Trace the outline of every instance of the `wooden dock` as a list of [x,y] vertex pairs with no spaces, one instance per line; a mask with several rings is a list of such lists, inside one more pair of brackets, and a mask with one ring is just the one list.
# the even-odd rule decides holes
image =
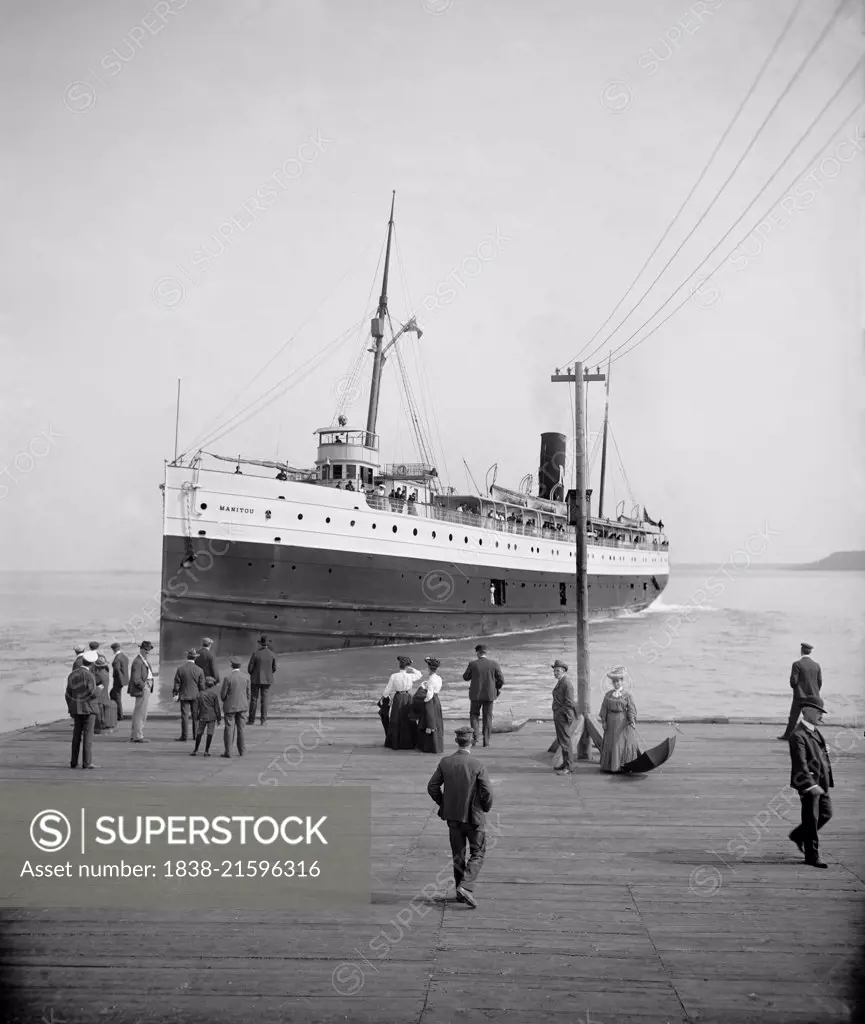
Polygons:
[[[553,1024],[830,1024],[860,1020],[852,972],[862,961],[862,924],[865,907],[865,741],[861,727],[824,730],[835,767],[834,817],[823,833],[821,850],[830,870],[807,868],[787,835],[798,815],[798,799],[788,803],[789,757],[776,726],[704,724],[682,726],[673,760],[647,777],[602,776],[595,763],[579,763],[573,777],[553,776],[545,750],[552,737],[552,726],[532,723],[477,753],[487,763],[495,791],[488,854],[476,892],[480,909],[428,901],[421,892],[448,863],[447,832],[425,790],[437,757],[384,750],[378,720],[324,722],[324,738],[286,768],[285,785],[370,785],[373,793],[372,904],[354,909],[169,911],[55,910],[1,912],[9,1021],[79,1024],[291,1021],[450,1024],[549,1022]],[[4,798],[14,799],[14,783],[248,786],[313,723],[291,718],[251,729],[244,759],[190,758],[174,721],[148,723],[149,746],[128,744],[128,724],[96,742],[97,772],[71,772],[68,767],[70,728],[68,720],[3,736],[0,761]],[[645,725],[640,732],[650,744],[668,734],[666,725]]]

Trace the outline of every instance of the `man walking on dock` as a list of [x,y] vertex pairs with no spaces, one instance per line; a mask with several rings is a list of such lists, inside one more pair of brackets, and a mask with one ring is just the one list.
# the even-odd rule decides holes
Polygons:
[[251,699],[249,707],[249,724],[254,725],[259,698],[261,703],[260,722],[262,726],[266,723],[268,712],[268,701],[270,688],[274,681],[274,674],[277,668],[274,653],[268,648],[268,641],[266,636],[261,636],[258,649],[251,655],[247,670],[250,676],[251,694]]
[[824,710],[823,700],[819,697],[806,697],[800,703],[801,720],[791,733],[789,740],[791,760],[791,787],[797,790],[801,801],[801,823],[788,836],[804,854],[806,865],[825,869],[828,865],[819,858],[818,831],[832,818],[832,806],[828,790],[835,785],[825,741],[816,726],[821,723]]
[[810,656],[813,649],[813,644],[803,642],[800,646],[801,656],[792,666],[790,680],[790,686],[793,691],[791,707],[786,728],[778,740],[788,740],[797,724],[802,701],[807,698],[811,699],[820,697],[820,693],[822,686],[822,674],[820,665]]
[[112,688],[110,694],[111,699],[115,702],[117,709],[117,716],[118,722],[123,721],[122,694],[123,689],[127,687],[129,682],[129,661],[118,642],[113,642],[110,648],[116,653],[111,665],[112,675]]
[[231,750],[236,740],[238,754],[243,757],[245,750],[244,725],[250,702],[250,684],[249,677],[240,673],[241,659],[234,656],[231,660],[231,672],[224,677],[221,690],[221,698],[225,720],[224,735],[224,752],[221,756],[225,758],[231,758]]
[[[448,823],[457,901],[476,909],[478,904],[473,895],[474,887],[483,862],[486,849],[485,814],[490,811],[493,803],[492,787],[485,766],[468,752],[475,734],[471,727],[462,727],[455,732],[458,751],[442,759],[428,783],[428,793],[439,808],[438,816]],[[470,854],[466,860],[466,846]]]
[[463,675],[464,682],[469,680],[470,722],[474,737],[472,745],[476,744],[482,715],[482,735],[484,747],[489,747],[492,723],[493,702],[499,695],[504,683],[503,675],[499,664],[494,660],[487,657],[487,647],[481,643],[475,646],[476,660],[470,662]]
[[200,692],[205,689],[205,676],[202,670],[195,662],[198,653],[192,648],[187,653],[187,661],[176,669],[173,686],[173,695],[179,700],[181,713],[181,734],[177,741],[182,742],[190,738],[195,738],[197,731],[197,700]]
[[149,653],[153,648],[153,644],[149,640],[144,640],[139,647],[139,653],[133,661],[131,667],[128,688],[129,695],[135,698],[135,705],[132,717],[131,742],[140,743],[146,743],[150,742],[143,735],[143,731],[146,720],[150,697],[154,688],[154,675],[148,659]]

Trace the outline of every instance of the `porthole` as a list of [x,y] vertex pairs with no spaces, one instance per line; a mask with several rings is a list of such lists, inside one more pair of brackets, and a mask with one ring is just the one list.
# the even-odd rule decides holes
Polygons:
[[303,514],[301,513],[300,512],[297,516],[298,520],[302,520],[303,518]]
[[206,502],[200,504],[200,507],[202,510],[206,510],[208,506]]
[[482,539],[481,539],[479,539],[479,545],[481,545],[482,547],[483,541]]
[[292,571],[295,571],[296,569],[296,565],[292,565],[291,567]]
[[351,520],[353,521],[350,521],[350,526],[353,527],[355,526],[355,520]]
[[495,543],[495,547],[497,548],[499,547],[499,543],[497,540]]
[[375,522],[374,524],[373,522],[372,527],[373,530],[377,528],[377,526]]
[[332,573],[332,568],[328,568],[328,573]]
[[468,536],[464,537],[464,543],[468,543]]
[[392,530],[392,531],[394,534],[398,532],[398,528],[397,525],[393,525]]
[[278,619],[278,615],[276,614],[274,614],[273,617],[274,620],[276,620]]
[[325,519],[326,524],[330,524],[331,520],[331,518],[330,517],[326,517],[326,521]]
[[250,567],[254,564],[251,562],[252,561],[248,562],[248,566]]
[[202,530],[199,530],[198,533],[199,536],[206,536],[206,531]]
[[278,498],[280,500],[285,500],[285,498],[283,495],[279,495]]
[[432,533],[431,535],[434,540],[437,536],[436,531],[432,531]]
[[275,564],[271,564],[271,569],[275,569]]
[[451,541],[453,540],[453,536],[454,535],[450,534],[448,536],[449,541]]
[[417,536],[418,532],[417,528],[414,528],[413,531],[413,535],[416,536]]
[[275,542],[281,542],[281,537],[276,536],[274,539]]

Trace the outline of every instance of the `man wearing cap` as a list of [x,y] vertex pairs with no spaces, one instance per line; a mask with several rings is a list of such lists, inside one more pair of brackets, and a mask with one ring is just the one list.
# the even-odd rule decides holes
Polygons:
[[129,659],[122,650],[120,642],[111,643],[111,648],[115,653],[111,666],[112,676],[112,687],[110,696],[117,706],[117,714],[118,722],[123,720],[122,697],[122,690],[128,686],[129,680]]
[[231,750],[236,738],[238,754],[243,757],[245,750],[244,725],[250,702],[250,679],[240,671],[241,661],[240,657],[232,657],[230,662],[232,671],[224,677],[220,694],[225,718],[224,735],[224,752],[221,756],[225,758],[231,758]]
[[799,660],[793,663],[791,671],[790,684],[793,694],[790,712],[786,729],[778,740],[789,740],[793,730],[799,719],[799,712],[802,699],[819,697],[822,686],[822,674],[820,665],[811,658],[812,644],[802,642],[800,646],[801,654]]
[[249,723],[254,725],[259,698],[261,702],[260,725],[264,725],[267,719],[269,690],[274,680],[274,674],[277,668],[274,653],[268,648],[268,639],[263,634],[259,641],[259,648],[251,655],[247,670],[250,676],[251,694],[251,699],[249,707]]
[[552,692],[552,705],[553,719],[556,732],[556,745],[562,749],[562,765],[554,771],[564,774],[571,772],[572,744],[572,737],[578,711],[573,685],[568,676],[568,665],[557,658],[551,666],[556,682]]
[[190,738],[195,739],[197,728],[197,699],[200,692],[206,688],[204,672],[195,662],[198,653],[193,649],[187,651],[186,662],[178,667],[175,674],[173,685],[173,696],[179,700],[181,713],[181,734],[177,741],[182,742]]
[[476,743],[482,714],[483,723],[482,727],[483,747],[489,747],[492,722],[493,702],[499,695],[504,684],[504,680],[500,666],[495,660],[488,658],[486,645],[478,644],[475,648],[477,659],[470,662],[463,675],[463,680],[470,682],[469,692],[470,708],[470,723],[474,733],[474,743]]
[[818,831],[832,818],[832,807],[828,790],[834,786],[833,776],[825,741],[817,727],[821,723],[824,710],[823,700],[819,697],[804,697],[800,703],[801,719],[789,736],[789,746],[791,758],[791,787],[797,790],[801,803],[801,823],[788,836],[804,854],[806,865],[827,869],[827,865],[819,856]]
[[139,645],[139,653],[132,662],[128,687],[128,694],[136,699],[132,717],[131,742],[140,743],[146,743],[150,742],[143,735],[143,729],[146,721],[149,702],[154,686],[154,675],[149,660],[149,653],[153,648],[153,644],[146,639]]
[[[477,906],[473,891],[486,851],[485,814],[490,811],[493,803],[492,787],[485,766],[468,752],[473,744],[475,733],[472,727],[462,727],[455,732],[458,748],[455,753],[441,759],[428,784],[428,793],[439,808],[438,816],[448,823],[457,900],[476,910]],[[470,855],[466,859],[466,846]]]
[[100,710],[96,679],[89,666],[95,665],[97,656],[94,650],[82,654],[82,663],[78,668],[74,668],[68,677],[66,691],[66,702],[74,724],[72,740],[70,768],[77,768],[83,740],[82,768],[91,770],[95,767],[92,762],[92,746],[96,720]]
[[74,646],[74,652],[76,656],[72,666],[73,670],[80,667],[83,663],[83,656],[85,649],[83,645],[78,644]]
[[209,676],[216,679],[220,678],[214,656],[212,650],[213,640],[209,638],[203,638],[195,662],[203,671],[205,678]]

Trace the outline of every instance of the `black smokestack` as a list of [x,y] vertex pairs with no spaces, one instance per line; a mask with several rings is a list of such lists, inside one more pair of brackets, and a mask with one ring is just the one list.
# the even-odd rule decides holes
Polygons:
[[564,501],[564,494],[562,489],[558,487],[559,481],[563,478],[566,460],[566,435],[559,433],[542,433],[541,438],[541,446],[538,479],[538,494],[540,498]]

